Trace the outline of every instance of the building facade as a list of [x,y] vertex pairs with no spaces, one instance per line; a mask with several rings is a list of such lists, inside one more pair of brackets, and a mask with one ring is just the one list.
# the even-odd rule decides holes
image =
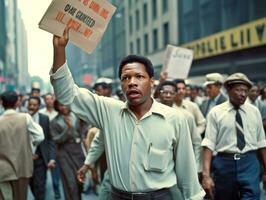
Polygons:
[[189,76],[198,76],[213,72],[219,72],[225,74],[231,74],[237,72],[241,72],[246,74],[254,81],[266,81],[266,24],[266,13],[264,8],[266,7],[266,1],[260,0],[247,1],[237,0],[179,0],[179,16],[180,44],[185,47],[190,48],[194,50],[194,59]]

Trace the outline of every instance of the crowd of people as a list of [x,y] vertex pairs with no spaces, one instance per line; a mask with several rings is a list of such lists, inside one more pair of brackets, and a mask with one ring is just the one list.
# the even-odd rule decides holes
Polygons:
[[2,109],[0,119],[0,199],[26,199],[28,185],[35,199],[45,199],[45,189],[47,170],[51,170],[55,200],[63,197],[59,189],[60,179],[64,190],[64,199],[70,200],[81,199],[81,192],[94,192],[102,200],[115,200],[138,199],[156,200],[187,199],[244,200],[249,199],[260,200],[261,185],[266,186],[266,85],[257,85],[251,82],[245,74],[235,73],[225,77],[218,73],[207,74],[204,85],[188,85],[184,79],[169,80],[166,73],[162,73],[159,84],[155,86],[153,78],[154,73],[152,64],[149,59],[141,56],[131,55],[124,58],[119,65],[119,75],[122,87],[116,92],[112,92],[112,80],[103,77],[97,80],[92,91],[78,87],[74,82],[66,62],[65,49],[68,41],[67,30],[62,37],[54,36],[54,61],[52,70],[50,75],[55,94],[41,95],[39,88],[33,88],[29,95],[23,96],[13,91],[6,91],[1,94]]

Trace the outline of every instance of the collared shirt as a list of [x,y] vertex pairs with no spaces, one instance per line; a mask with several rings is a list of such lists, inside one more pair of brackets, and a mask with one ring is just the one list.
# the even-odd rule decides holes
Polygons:
[[32,117],[32,118],[34,121],[35,122],[39,124],[39,113],[37,111]]
[[[30,135],[31,135],[31,139],[34,146],[38,145],[43,139],[44,141],[44,135],[42,127],[37,123],[33,121],[32,117],[27,113],[25,113],[27,123],[27,127]],[[13,109],[6,109],[2,115],[8,115],[16,113],[17,112]],[[35,149],[33,149],[33,152],[35,152]]]
[[202,149],[201,144],[202,140],[201,136],[198,132],[196,128],[195,120],[194,119],[191,113],[190,113],[186,110],[176,106],[175,108],[179,111],[177,112],[182,112],[184,115],[188,123],[189,128],[194,152],[197,165],[197,171],[200,172],[202,171]]
[[257,98],[254,102],[252,101],[251,100],[249,97],[247,97],[246,102],[251,104],[255,106],[259,109],[262,119],[263,120],[265,120],[266,118],[266,103],[263,103],[261,99]]
[[120,101],[110,98],[98,96],[85,89],[79,88],[75,85],[73,79],[69,70],[66,64],[59,68],[56,73],[51,74],[51,79],[57,99],[64,104],[71,106],[71,110],[84,120],[91,122],[104,132],[108,168],[110,169],[110,177],[112,185],[117,188],[122,190],[135,192],[148,191],[171,187],[177,183],[183,194],[186,199],[203,199],[204,193],[198,181],[197,175],[196,164],[193,152],[188,126],[183,115],[171,108],[154,101],[149,111],[139,120],[136,117],[126,104]]
[[205,134],[205,138],[203,139],[202,146],[206,146],[208,148],[213,151],[219,152],[238,153],[243,153],[261,148],[266,147],[266,141],[265,134],[263,128],[261,116],[258,109],[254,106],[250,104],[246,103],[240,106],[239,110],[242,120],[244,133],[246,144],[242,151],[237,148],[236,123],[235,117],[236,111],[230,102],[227,101],[213,108],[208,115],[207,120],[207,125]]
[[198,133],[201,134],[204,132],[206,124],[206,121],[204,117],[197,104],[188,100],[184,99],[183,98],[181,105],[179,106],[177,104],[173,104],[173,108],[180,107],[190,112],[194,118],[194,119],[196,123]]
[[49,121],[51,121],[57,116],[58,112],[53,109],[52,111],[47,110],[46,106],[45,108],[40,109],[39,112],[48,116],[49,117]]

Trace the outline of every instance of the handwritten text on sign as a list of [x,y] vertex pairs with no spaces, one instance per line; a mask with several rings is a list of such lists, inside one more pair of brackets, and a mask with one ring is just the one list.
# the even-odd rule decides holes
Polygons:
[[51,4],[47,10],[39,25],[43,29],[56,35],[61,36],[65,27],[68,26],[75,33],[70,33],[70,41],[71,41],[78,46],[87,51],[90,52],[94,49],[102,36],[115,10],[115,8],[111,4],[104,0],[53,0]]

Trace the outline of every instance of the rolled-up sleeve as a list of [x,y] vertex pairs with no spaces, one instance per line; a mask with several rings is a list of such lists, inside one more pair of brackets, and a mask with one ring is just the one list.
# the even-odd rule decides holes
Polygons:
[[257,147],[258,149],[263,148],[265,148],[266,146],[266,139],[265,132],[263,126],[262,120],[259,110],[255,111],[258,113],[254,116],[256,116],[259,118],[256,121],[258,122],[257,129]]
[[180,121],[178,131],[179,132],[178,137],[179,138],[176,147],[175,151],[176,153],[176,164],[175,162],[176,167],[175,167],[177,179],[177,183],[183,194],[185,199],[196,200],[203,199],[205,193],[200,184],[199,183],[197,173],[196,163],[191,140],[187,123],[185,119],[180,118]]
[[213,151],[215,150],[215,146],[217,137],[217,127],[214,114],[213,112],[210,112],[207,117],[207,124],[205,133],[205,137],[202,142],[201,146],[207,147],[209,149]]

